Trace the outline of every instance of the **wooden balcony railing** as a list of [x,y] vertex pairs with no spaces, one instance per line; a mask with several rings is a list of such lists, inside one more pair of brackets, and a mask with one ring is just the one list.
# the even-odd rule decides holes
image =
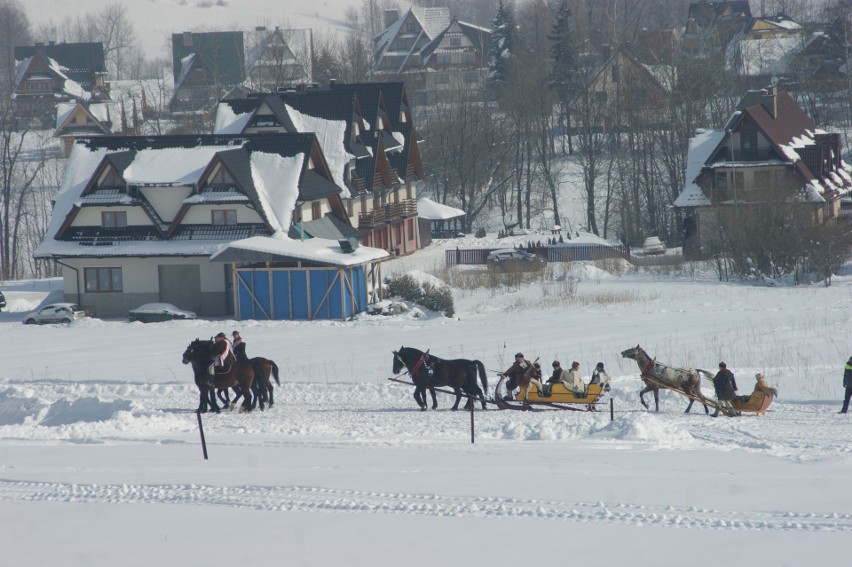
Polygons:
[[368,228],[377,226],[398,219],[416,216],[417,212],[416,200],[412,199],[406,199],[399,203],[390,203],[381,208],[365,213],[359,215],[358,223],[360,228]]

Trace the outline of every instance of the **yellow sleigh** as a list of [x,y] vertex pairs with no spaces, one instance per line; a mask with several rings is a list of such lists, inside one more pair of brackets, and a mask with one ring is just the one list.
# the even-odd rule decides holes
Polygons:
[[[506,377],[501,377],[495,390],[495,401],[500,409],[526,409],[534,405],[557,407],[564,405],[588,405],[586,409],[594,411],[594,405],[604,395],[604,390],[600,384],[587,384],[584,392],[573,392],[569,390],[560,382],[547,385],[550,390],[549,395],[543,395],[534,383],[529,383],[526,401],[523,395],[523,388],[510,400],[503,400],[503,388]],[[565,409],[575,409],[566,406]]]

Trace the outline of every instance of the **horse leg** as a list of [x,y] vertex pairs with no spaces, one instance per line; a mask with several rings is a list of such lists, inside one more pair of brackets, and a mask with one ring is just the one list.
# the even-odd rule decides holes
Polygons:
[[659,412],[659,388],[657,388],[653,390],[655,403],[655,412]]
[[414,393],[414,398],[421,410],[422,411],[427,411],[427,406],[425,400],[425,389],[420,386],[416,386]]
[[268,404],[268,406],[271,410],[274,402],[273,387],[271,382],[267,381]]
[[690,398],[690,401],[684,413],[687,414],[689,414],[692,406],[693,406],[695,400],[692,398]]
[[[429,390],[431,394],[432,400],[432,408],[433,410],[437,410],[438,405],[437,404],[437,399],[435,389],[432,387],[430,387]],[[424,390],[423,395],[424,407],[426,404],[425,391]]]
[[211,410],[216,413],[220,413],[220,409],[216,401],[215,387],[207,387],[205,393],[207,398],[207,402]]
[[230,402],[228,388],[217,389],[216,394],[219,400],[223,405],[223,407],[227,409],[230,405]]
[[208,413],[208,408],[207,395],[204,387],[200,387],[199,405],[197,409],[197,413]]
[[647,387],[642,390],[641,390],[639,394],[641,403],[646,409],[650,409],[648,404],[647,403],[644,399],[644,394],[648,393],[651,389]]
[[452,411],[457,411],[460,403],[461,397],[461,391],[458,387],[454,387],[453,389],[456,396],[456,399],[454,404],[452,408],[451,407]]

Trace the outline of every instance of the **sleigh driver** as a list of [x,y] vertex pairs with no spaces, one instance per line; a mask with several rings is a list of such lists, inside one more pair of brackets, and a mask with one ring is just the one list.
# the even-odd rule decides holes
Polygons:
[[215,376],[217,368],[222,368],[229,357],[233,359],[233,352],[231,343],[225,334],[221,332],[215,336],[214,343],[214,349],[215,355],[212,362],[208,368],[209,377],[208,382],[211,387],[215,386]]

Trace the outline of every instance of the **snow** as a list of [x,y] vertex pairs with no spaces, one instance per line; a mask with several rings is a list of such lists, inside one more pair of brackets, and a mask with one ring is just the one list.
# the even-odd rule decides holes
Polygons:
[[195,185],[199,180],[201,175],[217,153],[227,149],[220,146],[200,146],[191,148],[143,149],[138,151],[132,162],[123,172],[123,177],[128,184],[141,185]]
[[[132,23],[138,44],[149,60],[160,58],[171,59],[171,34],[187,31],[215,31],[236,30],[253,31],[256,26],[280,26],[283,30],[313,28],[314,33],[346,34],[352,27],[347,15],[347,9],[360,9],[361,3],[357,0],[318,0],[314,2],[289,2],[284,6],[276,0],[212,0],[206,1],[164,0],[28,0],[21,3],[33,30],[52,25],[60,28],[63,23],[91,14],[103,13],[107,7],[118,4],[124,9],[127,19]],[[64,38],[44,37],[38,41],[59,40]]]
[[347,164],[355,157],[346,151],[344,144],[346,127],[347,125],[345,121],[328,120],[301,113],[285,103],[286,110],[298,132],[315,133],[333,178],[333,182],[342,189],[342,198],[350,198],[349,190],[344,182],[344,175]]
[[224,103],[222,104],[217,104],[215,117],[214,130],[214,134],[241,134],[246,125],[253,115],[253,113],[249,112],[238,114],[233,111],[229,104]]
[[465,215],[464,211],[441,203],[436,202],[426,197],[422,197],[417,200],[418,217],[433,220],[445,220],[459,217]]
[[[338,241],[319,238],[312,238],[304,241],[292,239],[281,233],[277,233],[274,237],[253,237],[233,242],[222,250],[232,249],[268,253],[305,261],[317,262],[328,265],[347,266],[360,265],[389,257],[388,252],[383,249],[360,246],[351,253],[342,253]],[[211,261],[216,261],[218,253],[211,256]]]
[[[87,318],[69,325],[22,326],[22,316],[41,304],[62,299],[60,279],[2,283],[8,305],[0,315],[0,341],[7,345],[0,380],[0,498],[6,523],[0,541],[8,565],[233,565],[256,552],[293,565],[433,566],[438,553],[452,564],[562,564],[568,554],[577,564],[649,566],[718,565],[720,554],[747,565],[847,565],[852,496],[846,488],[852,457],[849,416],[838,415],[842,369],[849,355],[852,266],[847,265],[830,286],[771,286],[764,282],[718,282],[712,272],[604,271],[605,264],[550,265],[547,279],[503,288],[453,288],[456,319],[417,309],[394,316],[360,316],[353,321],[289,322],[202,320],[147,324]],[[612,377],[614,421],[607,412],[475,412],[475,444],[470,443],[470,413],[449,411],[451,399],[440,393],[438,411],[419,412],[407,386],[390,382],[392,349],[415,345],[439,356],[482,359],[492,387],[518,349],[534,360],[580,360],[585,378],[600,359]],[[190,341],[235,329],[246,338],[249,355],[272,357],[283,371],[272,410],[202,416],[209,460],[203,460],[196,415],[197,393],[180,355]],[[638,343],[665,364],[712,368],[723,358],[736,375],[741,393],[749,393],[759,370],[781,393],[766,415],[711,419],[699,408],[685,415],[686,399],[664,391],[659,414],[638,405],[639,368],[618,353]],[[445,249],[474,245],[505,249],[546,235],[502,238],[437,240],[427,250],[383,263],[383,275],[408,272],[425,281],[441,271]],[[245,534],[250,547],[219,542]],[[576,287],[576,298],[564,291],[569,279]]]
[[252,179],[260,201],[269,223],[276,232],[285,233],[291,224],[291,219],[298,196],[299,179],[305,155],[301,153],[291,157],[282,157],[275,154],[265,154],[253,152],[250,158]]
[[709,130],[699,129],[694,137],[690,139],[687,157],[687,163],[684,189],[675,201],[674,207],[694,207],[710,205],[710,201],[701,189],[695,182],[713,151],[717,148],[725,136],[725,130]]

